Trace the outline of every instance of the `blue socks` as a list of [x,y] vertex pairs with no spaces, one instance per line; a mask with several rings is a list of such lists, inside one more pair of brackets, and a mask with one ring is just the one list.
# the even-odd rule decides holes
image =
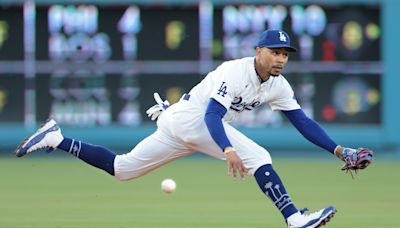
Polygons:
[[101,169],[105,171],[114,176],[114,161],[116,154],[108,149],[104,147],[83,143],[81,141],[77,141],[73,139],[67,138],[65,137],[58,147],[60,149],[66,151],[93,166]]
[[273,202],[282,214],[286,220],[290,216],[298,211],[287,193],[278,175],[274,170],[271,164],[267,164],[262,166],[256,171],[254,175],[258,184],[260,188]]

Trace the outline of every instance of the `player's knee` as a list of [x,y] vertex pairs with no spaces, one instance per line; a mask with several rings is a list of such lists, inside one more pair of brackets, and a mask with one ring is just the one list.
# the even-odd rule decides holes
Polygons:
[[248,169],[248,175],[249,175],[253,176],[258,169],[263,166],[268,165],[272,165],[272,161],[268,160],[270,161],[265,162],[261,162],[249,168]]
[[118,175],[113,176],[118,180],[121,181],[126,181],[130,179],[125,177]]
[[137,178],[138,177],[125,176],[115,175],[115,178],[120,181],[127,181],[132,180]]
[[126,181],[135,179],[141,176],[142,175],[133,175],[132,173],[128,174],[122,173],[115,173],[114,177],[118,180],[121,181]]
[[137,169],[137,171],[121,172],[115,172],[115,173],[114,177],[118,180],[123,181],[133,180],[138,178],[144,175],[149,172],[147,172],[142,170],[138,171]]

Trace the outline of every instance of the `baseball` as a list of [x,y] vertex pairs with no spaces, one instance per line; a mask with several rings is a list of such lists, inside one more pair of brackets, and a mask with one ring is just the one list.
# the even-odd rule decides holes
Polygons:
[[166,193],[173,193],[176,189],[176,182],[172,179],[166,179],[162,181],[161,186],[162,191]]

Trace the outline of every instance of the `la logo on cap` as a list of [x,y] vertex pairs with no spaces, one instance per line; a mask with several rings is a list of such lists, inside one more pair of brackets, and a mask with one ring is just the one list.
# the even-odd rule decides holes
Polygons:
[[287,42],[287,39],[283,32],[279,31],[279,35],[280,33],[279,37],[280,41],[285,42]]
[[281,30],[276,30],[272,29],[270,30],[266,30],[261,34],[260,39],[256,47],[263,48],[284,48],[290,52],[296,52],[296,48],[292,47],[290,43],[290,37],[285,31]]

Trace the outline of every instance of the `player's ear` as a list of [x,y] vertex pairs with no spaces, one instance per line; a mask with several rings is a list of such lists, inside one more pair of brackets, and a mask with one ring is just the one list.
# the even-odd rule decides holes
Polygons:
[[260,54],[261,50],[261,48],[260,47],[256,47],[255,49],[256,53],[255,51],[256,55]]

